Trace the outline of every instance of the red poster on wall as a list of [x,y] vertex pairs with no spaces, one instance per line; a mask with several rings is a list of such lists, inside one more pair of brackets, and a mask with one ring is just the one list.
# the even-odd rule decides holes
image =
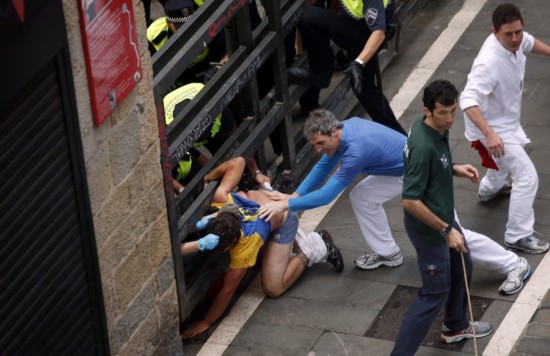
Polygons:
[[80,0],[81,24],[92,105],[94,113],[94,123],[96,127],[102,124],[110,115],[114,109],[132,90],[142,77],[142,73],[132,0]]

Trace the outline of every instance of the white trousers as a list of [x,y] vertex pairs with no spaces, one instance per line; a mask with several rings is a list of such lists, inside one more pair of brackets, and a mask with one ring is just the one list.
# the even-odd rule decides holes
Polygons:
[[[382,204],[400,195],[403,187],[403,177],[379,176],[368,176],[356,185],[350,193],[351,203],[365,241],[374,253],[383,256],[391,255],[399,250],[391,232],[385,211]],[[516,254],[506,249],[485,235],[466,229],[461,226],[471,254],[471,258],[475,265],[501,273],[506,274],[516,267],[518,259]],[[455,210],[455,220],[460,223]]]
[[383,256],[388,256],[400,250],[393,238],[385,211],[382,204],[394,198],[402,193],[403,185],[403,177],[381,176],[376,176],[370,175],[357,184],[352,190],[349,195],[352,206],[354,212],[366,243],[372,250],[376,254]]
[[535,219],[533,205],[538,187],[538,176],[534,165],[522,145],[504,143],[505,155],[500,158],[494,158],[499,170],[488,169],[479,186],[479,195],[484,196],[493,194],[497,192],[504,186],[506,178],[510,174],[512,181],[512,188],[509,207],[508,218],[504,239],[510,243],[515,243],[520,239],[529,236],[533,234],[533,228]]
[[487,236],[465,228],[461,225],[455,210],[455,219],[461,227],[462,231],[470,252],[472,262],[477,266],[491,270],[502,274],[506,274],[515,268],[519,259],[519,257],[514,253],[504,248],[499,244]]

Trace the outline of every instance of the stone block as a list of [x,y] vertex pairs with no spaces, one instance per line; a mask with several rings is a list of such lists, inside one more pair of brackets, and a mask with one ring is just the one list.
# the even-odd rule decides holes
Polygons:
[[[378,314],[378,310],[368,308],[364,306],[352,305],[354,306],[346,305],[332,301],[322,301],[307,299],[300,299],[287,297],[283,296],[276,299],[265,299],[255,312],[255,316],[264,323],[291,326],[297,326],[317,329],[322,330],[331,330],[344,333],[358,335],[363,335]],[[330,310],[330,313],[319,313],[318,310]]]
[[125,219],[129,209],[129,189],[127,181],[124,181],[113,189],[104,201],[99,210],[94,212],[94,226],[99,226],[109,235],[119,227],[121,222]]
[[394,343],[390,341],[375,339],[362,336],[358,336],[331,332],[325,332],[316,343],[312,351],[316,355],[389,355],[393,349]]
[[540,307],[543,308],[550,308],[550,290],[548,291],[547,291],[545,296],[542,301]]
[[159,343],[151,355],[155,356],[163,356],[168,355],[179,356],[183,356],[182,343],[181,337],[177,331],[174,337],[174,333],[170,334],[162,334],[164,336]]
[[120,310],[124,310],[129,302],[133,299],[148,279],[152,276],[153,272],[150,259],[148,257],[148,252],[143,245],[138,243],[131,251],[127,258],[121,262],[120,266],[114,271],[114,283],[116,295],[117,305]]
[[104,201],[108,196],[113,186],[112,182],[111,167],[110,162],[109,147],[107,144],[97,145],[94,155],[86,162],[86,169],[88,177],[87,181],[92,212],[98,211]]
[[232,354],[231,350],[233,346],[240,347],[254,351],[253,355],[269,354],[274,355],[307,355],[321,335],[323,334],[323,330],[314,328],[303,327],[292,325],[283,325],[259,320],[253,323],[248,322],[234,340],[228,350],[228,354]]
[[[158,121],[155,106],[151,97],[151,104],[147,105],[143,104],[143,114],[141,117],[142,121],[141,126],[141,133],[140,137],[141,141],[141,148],[142,152],[147,151],[150,147],[155,146],[160,150],[159,130],[158,125]],[[156,157],[159,159],[160,155]]]
[[537,322],[550,324],[550,309],[545,309],[538,309],[535,314],[532,320]]
[[550,324],[548,324],[537,322],[536,322],[529,324],[526,331],[526,335],[529,337],[540,338],[546,338],[550,336]]
[[157,304],[158,305],[160,329],[163,335],[170,335],[180,340],[181,345],[181,338],[179,334],[179,311],[177,297],[176,284],[174,280],[169,289],[167,289],[160,299]]
[[101,277],[102,283],[102,287],[104,307],[106,319],[107,327],[108,330],[112,330],[114,327],[117,314],[118,316],[118,311],[116,307],[114,292],[112,284],[112,279],[108,277],[103,276]]
[[338,278],[335,280],[333,275],[326,275],[309,273],[307,280],[303,279],[298,281],[284,296],[308,300],[315,300],[340,303],[349,306],[359,306],[380,311],[395,289],[395,285],[384,283],[359,280],[352,278]]
[[163,295],[166,291],[171,285],[171,284],[175,282],[174,263],[172,259],[168,258],[163,262],[158,271],[156,277],[157,284],[157,288],[159,295]]
[[142,153],[140,143],[140,138],[141,126],[139,121],[135,116],[139,114],[137,108],[133,107],[130,112],[125,112],[126,118],[117,124],[112,131],[109,140],[113,179],[114,185],[118,184],[128,175],[138,162]]
[[156,293],[154,281],[152,278],[143,288],[136,297],[120,315],[113,328],[110,329],[111,335],[111,351],[116,354],[129,337],[135,330],[140,323],[152,312],[156,305],[155,298]]
[[151,355],[157,347],[160,341],[163,337],[159,329],[158,314],[157,310],[153,310],[147,316],[131,336],[129,340],[123,345],[119,353],[122,356],[129,355],[127,356],[144,355]]
[[526,353],[530,355],[547,355],[550,348],[550,339],[542,340],[544,339],[540,339],[534,338],[526,337],[521,339],[517,345],[516,351],[520,353]]
[[143,169],[145,186],[148,188],[155,184],[159,182],[163,182],[162,168],[160,162],[160,146],[157,144],[151,144],[141,157],[140,161],[140,165]]
[[129,194],[130,206],[134,206],[141,205],[145,197],[148,190],[144,177],[143,165],[138,164],[127,178],[128,183],[129,187]]
[[149,215],[149,219],[152,221],[156,220],[159,215],[163,215],[166,216],[166,197],[164,189],[163,181],[159,180],[154,182],[147,193],[145,203],[142,208],[146,209]]
[[152,224],[148,232],[144,237],[143,244],[148,254],[153,270],[158,270],[164,261],[172,256],[171,249],[171,242],[166,219],[166,215],[160,215]]
[[550,148],[545,148],[547,149],[539,149],[535,150],[529,155],[532,161],[535,166],[538,173],[539,174],[549,175],[550,173],[550,168],[548,164],[547,165],[548,159],[549,154],[550,156]]
[[146,233],[149,222],[148,214],[139,205],[135,205],[133,210],[123,220],[119,222],[116,230],[112,232],[109,238],[101,247],[99,251],[99,258],[101,270],[108,275],[114,270],[129,253],[129,252]]

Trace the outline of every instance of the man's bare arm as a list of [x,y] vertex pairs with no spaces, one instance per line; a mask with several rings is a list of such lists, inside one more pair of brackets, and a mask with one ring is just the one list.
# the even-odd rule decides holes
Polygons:
[[[432,212],[422,201],[418,200],[402,199],[402,206],[406,211],[423,224],[439,232],[443,231],[449,224],[441,219]],[[467,251],[464,245],[464,237],[459,231],[454,228],[452,228],[450,233],[446,239],[445,239],[449,247],[461,252],[467,252]]]
[[248,268],[238,269],[232,269],[228,269],[224,278],[223,287],[217,294],[211,306],[208,311],[204,316],[203,319],[195,322],[185,329],[181,336],[185,339],[189,339],[205,331],[221,316],[227,307],[246,272]]
[[366,63],[375,55],[385,39],[385,32],[381,30],[375,30],[369,37],[363,49],[357,58],[361,60]]
[[550,56],[550,46],[544,42],[540,40],[535,38],[534,45],[532,51],[534,53],[543,55]]
[[217,180],[222,180],[215,193],[212,201],[218,203],[223,203],[227,201],[227,196],[238,184],[244,171],[246,165],[243,157],[236,157],[223,163],[204,176],[204,183],[207,184],[212,181]]

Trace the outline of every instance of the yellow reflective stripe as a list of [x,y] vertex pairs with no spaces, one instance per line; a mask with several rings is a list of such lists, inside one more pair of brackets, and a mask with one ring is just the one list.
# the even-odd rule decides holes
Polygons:
[[[163,102],[165,113],[165,122],[167,126],[174,121],[174,110],[177,104],[187,99],[192,100],[196,95],[205,85],[201,83],[190,83],[179,88],[169,93],[163,98]],[[215,119],[210,132],[210,137],[213,138],[221,130],[221,123],[222,115],[220,112]],[[209,140],[203,140],[193,144],[193,147],[197,148],[207,143]]]
[[209,52],[209,48],[208,47],[204,47],[203,51],[198,55],[195,57],[192,63],[194,64],[202,62],[205,59]]
[[167,42],[169,29],[168,24],[165,16],[154,21],[147,29],[147,38],[155,48],[157,51]]
[[[157,51],[166,43],[169,37],[168,35],[170,30],[165,16],[154,21],[147,29],[147,37],[148,41],[152,44]],[[209,52],[209,47],[206,46],[194,59],[192,63],[194,64],[202,62],[207,56]]]
[[199,7],[203,5],[204,1],[205,0],[194,0],[194,2],[198,7],[199,5]]
[[216,118],[211,129],[211,138],[213,138],[219,131],[221,127],[221,122],[222,114],[220,113]]
[[[221,127],[221,122],[222,114],[220,113],[216,118],[214,122],[210,132],[211,134],[210,138],[214,138],[215,136],[219,131]],[[193,145],[194,148],[198,148],[207,143],[208,143],[208,140],[201,140],[203,141],[195,142]]]
[[165,113],[165,122],[168,126],[174,119],[174,110],[176,105],[181,102],[187,99],[193,99],[196,95],[205,85],[201,83],[190,83],[179,88],[169,93],[163,98],[163,102]]
[[[362,19],[363,17],[363,0],[340,0],[341,3],[348,14],[354,18],[358,19]],[[387,6],[390,0],[383,0],[384,9],[388,7]]]
[[354,18],[359,19],[363,18],[363,0],[342,0],[340,1],[347,13]]
[[187,152],[186,151],[186,156],[188,156],[188,160],[180,160],[178,164],[177,175],[176,180],[180,181],[181,180],[185,179],[189,174],[191,170],[192,160],[192,159],[191,155]]
[[192,147],[194,148],[198,148],[207,143],[208,143],[208,140],[204,140],[197,142],[193,143]]

